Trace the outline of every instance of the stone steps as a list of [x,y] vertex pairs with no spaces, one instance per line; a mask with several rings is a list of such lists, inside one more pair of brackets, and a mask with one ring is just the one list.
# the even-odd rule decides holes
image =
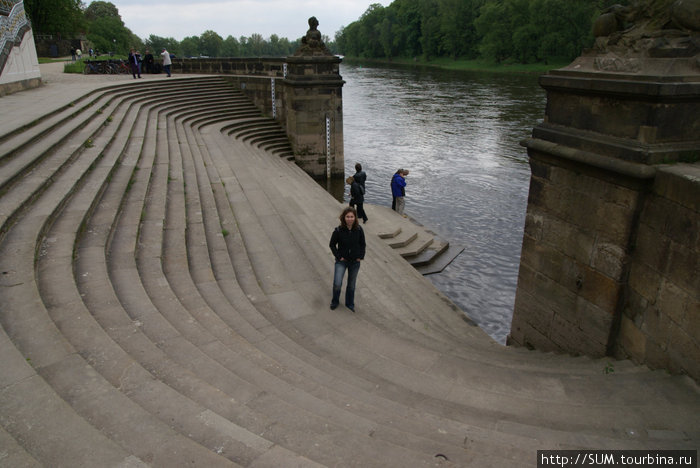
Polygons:
[[[130,86],[110,88],[87,97],[79,113],[54,126],[55,142],[50,153],[28,144],[10,154],[8,161],[21,160],[25,152],[44,155],[39,163],[17,165],[0,198],[0,311],[2,366],[0,376],[0,451],[23,463],[84,463],[142,465],[198,464],[212,466],[360,465],[365,466],[530,466],[534,447],[648,447],[664,436],[674,448],[691,446],[698,436],[690,409],[698,407],[696,386],[686,380],[646,371],[621,361],[614,375],[604,375],[599,361],[506,349],[491,341],[414,269],[401,267],[401,254],[388,246],[368,227],[368,255],[358,282],[358,313],[328,310],[332,260],[326,244],[342,207],[291,162],[273,153],[279,133],[269,131],[241,95],[214,78],[155,83],[136,90]],[[64,424],[67,430],[48,444],[38,445]],[[44,422],[37,401],[53,402]],[[80,140],[72,130],[60,138],[61,130],[81,128]],[[98,104],[103,112],[85,119]],[[93,146],[77,144],[89,135]]]

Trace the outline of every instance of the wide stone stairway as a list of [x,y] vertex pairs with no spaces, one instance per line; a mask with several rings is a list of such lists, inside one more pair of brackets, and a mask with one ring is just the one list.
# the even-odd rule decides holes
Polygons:
[[373,232],[371,220],[366,226],[368,250],[358,278],[357,311],[329,310],[333,260],[327,244],[342,206],[294,164],[283,131],[219,76],[131,82],[98,89],[0,137],[0,466],[134,467],[138,466],[269,467],[303,466],[414,467],[424,466],[533,467],[538,449],[697,449],[700,444],[700,395],[696,382],[622,361],[594,360],[503,347],[492,340]]

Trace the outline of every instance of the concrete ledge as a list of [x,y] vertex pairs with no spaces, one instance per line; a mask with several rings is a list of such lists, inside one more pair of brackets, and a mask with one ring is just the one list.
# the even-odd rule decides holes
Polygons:
[[39,87],[42,83],[41,77],[37,77],[39,78],[35,78],[13,82],[8,83],[0,84],[0,97],[4,96],[18,92]]

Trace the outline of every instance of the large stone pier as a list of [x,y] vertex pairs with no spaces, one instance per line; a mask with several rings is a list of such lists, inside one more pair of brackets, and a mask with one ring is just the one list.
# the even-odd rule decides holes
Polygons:
[[[593,49],[565,68],[545,74],[539,81],[548,93],[545,120],[523,144],[527,147],[532,173],[515,309],[509,342],[541,349],[596,356],[613,355],[700,378],[700,223],[699,219],[700,181],[700,50],[698,30],[679,25],[676,29],[653,29],[653,24],[679,24],[677,4],[669,1],[667,11],[653,1],[654,9],[636,12],[634,8],[612,11],[603,16],[638,22],[626,31],[604,30]],[[663,17],[650,20],[646,15],[650,10]]]

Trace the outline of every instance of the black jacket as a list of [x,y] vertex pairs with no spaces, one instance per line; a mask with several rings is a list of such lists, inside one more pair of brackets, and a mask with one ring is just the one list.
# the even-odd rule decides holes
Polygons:
[[367,177],[366,172],[362,170],[360,171],[355,173],[353,177],[356,182],[361,185],[364,190],[365,188],[365,184]]
[[331,237],[329,246],[336,260],[343,258],[347,261],[354,261],[364,258],[366,246],[364,233],[362,228],[358,226],[354,229],[350,230],[345,227],[340,226],[335,228]]
[[357,182],[353,182],[350,189],[351,198],[355,203],[360,204],[364,203],[364,191],[361,185]]

